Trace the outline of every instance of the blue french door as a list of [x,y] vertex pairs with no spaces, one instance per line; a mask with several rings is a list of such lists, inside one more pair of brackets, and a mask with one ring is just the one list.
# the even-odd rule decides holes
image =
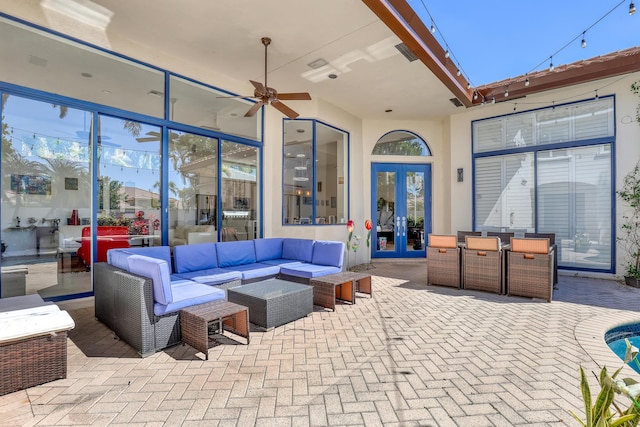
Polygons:
[[401,258],[426,257],[425,238],[431,230],[431,164],[424,164],[372,163],[372,208],[374,225],[372,231],[372,258]]

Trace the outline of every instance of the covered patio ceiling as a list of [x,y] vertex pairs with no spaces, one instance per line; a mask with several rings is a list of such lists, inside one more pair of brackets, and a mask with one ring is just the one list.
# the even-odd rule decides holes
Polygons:
[[[229,89],[223,80],[232,81],[241,95],[251,95],[254,90],[248,80],[264,81],[264,47],[259,40],[266,35],[272,39],[269,49],[268,84],[281,92],[309,92],[312,98],[328,102],[359,118],[367,120],[438,120],[482,102],[482,94],[488,100],[509,85],[510,99],[553,89],[640,70],[640,49],[636,48],[567,66],[558,66],[553,73],[545,72],[529,76],[532,84],[525,86],[523,76],[477,88],[468,88],[463,76],[456,76],[456,65],[445,57],[444,50],[405,0],[324,0],[320,2],[301,2],[297,0],[206,2],[199,0],[140,0],[133,2],[126,0],[61,1],[57,0],[26,1],[0,0],[0,11],[27,21],[34,21],[33,10],[39,10],[48,27],[78,37],[78,28],[83,27],[82,34],[92,34],[93,41],[119,53],[134,57],[142,50],[156,58],[169,59],[182,65],[179,70],[170,70],[190,77],[189,70],[193,68],[212,70],[210,84]],[[294,109],[303,101],[286,101]],[[413,59],[409,60],[401,51],[401,44]],[[474,89],[481,94],[474,100]],[[508,100],[501,96],[496,101]]]

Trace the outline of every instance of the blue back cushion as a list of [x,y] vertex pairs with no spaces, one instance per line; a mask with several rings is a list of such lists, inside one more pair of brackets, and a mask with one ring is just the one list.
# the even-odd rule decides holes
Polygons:
[[282,258],[306,262],[311,262],[312,258],[314,241],[309,239],[304,239],[284,238],[283,245]]
[[107,259],[108,263],[116,267],[129,271],[128,262],[128,258],[132,255],[141,255],[159,259],[166,261],[171,271],[171,257],[170,248],[167,246],[152,246],[150,247],[130,248],[116,249],[112,249],[107,252]]
[[255,239],[254,242],[257,263],[266,260],[282,259],[283,238],[265,238],[263,239]]
[[129,269],[130,272],[136,274],[152,279],[153,285],[154,300],[161,304],[170,304],[173,300],[170,276],[169,267],[166,261],[141,255],[132,255],[128,257]]
[[256,259],[254,243],[251,239],[244,241],[233,241],[221,242],[217,244],[218,260],[219,267],[223,268],[231,266],[255,263]]
[[316,241],[313,248],[313,252],[312,263],[318,265],[342,267],[344,257],[345,245],[343,242],[335,241]]
[[218,266],[217,251],[216,244],[212,242],[203,243],[186,245],[180,245],[174,246],[174,260],[176,273],[182,273],[213,268],[217,268]]

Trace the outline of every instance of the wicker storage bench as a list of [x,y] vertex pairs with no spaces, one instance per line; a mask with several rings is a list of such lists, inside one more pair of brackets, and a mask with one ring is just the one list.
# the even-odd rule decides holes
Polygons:
[[310,286],[277,279],[271,279],[261,282],[257,282],[228,289],[228,301],[248,307],[249,311],[250,322],[263,328],[268,329],[288,323],[299,318],[304,317],[313,312],[313,288]]
[[0,395],[6,394],[59,379],[67,378],[67,331],[75,327],[75,323],[66,311],[62,311],[55,305],[51,303],[46,303],[37,295],[31,295],[7,298],[0,300]]

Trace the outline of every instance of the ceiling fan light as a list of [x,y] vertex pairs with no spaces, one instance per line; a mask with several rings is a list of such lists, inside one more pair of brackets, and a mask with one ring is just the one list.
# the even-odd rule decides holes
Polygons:
[[293,181],[301,182],[305,182],[309,180],[309,178],[308,177],[304,177],[300,176],[301,177],[293,177]]

